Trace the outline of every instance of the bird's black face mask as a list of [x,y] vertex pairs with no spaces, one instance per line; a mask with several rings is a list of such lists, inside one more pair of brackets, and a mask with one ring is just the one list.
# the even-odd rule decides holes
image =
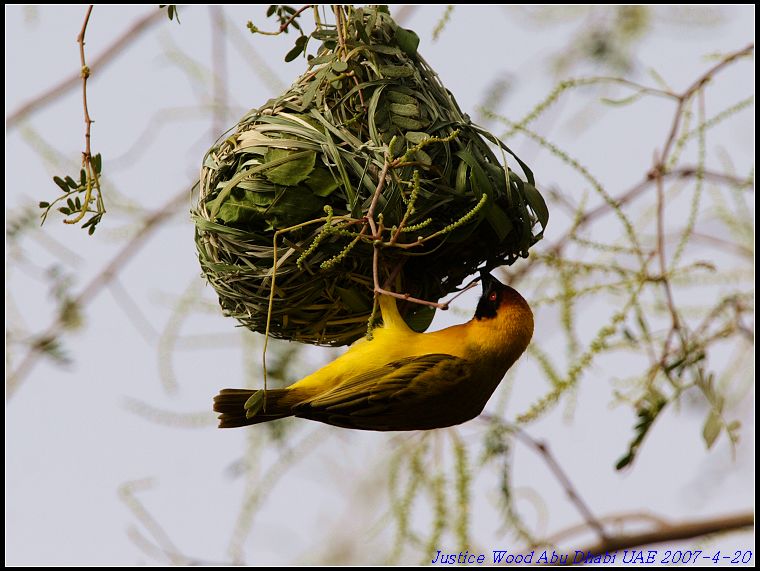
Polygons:
[[502,292],[507,288],[488,272],[481,271],[481,280],[483,292],[477,306],[475,314],[475,319],[490,319],[496,317],[498,308],[501,302]]

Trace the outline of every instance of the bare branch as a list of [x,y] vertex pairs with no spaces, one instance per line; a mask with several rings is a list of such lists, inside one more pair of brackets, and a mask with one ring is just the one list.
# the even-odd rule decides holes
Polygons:
[[130,509],[143,526],[150,534],[156,542],[156,547],[161,550],[172,563],[176,565],[188,564],[187,558],[175,547],[164,527],[157,521],[136,496],[136,492],[143,491],[153,486],[152,480],[144,479],[127,482],[121,485],[119,489],[119,495],[122,500]]
[[[91,69],[101,70],[109,64],[128,47],[137,41],[141,35],[155,23],[166,18],[161,10],[152,9],[151,12],[139,19],[129,28],[110,46],[101,54],[92,61]],[[10,114],[6,120],[6,129],[9,131],[17,126],[30,115],[63,96],[76,87],[81,79],[81,73],[75,73],[51,88],[33,98]]]
[[86,191],[80,212],[71,219],[64,219],[65,224],[76,224],[82,220],[89,210],[93,189],[98,191],[98,202],[102,207],[102,197],[99,180],[98,169],[93,167],[92,163],[91,140],[91,128],[93,121],[89,114],[87,94],[87,83],[92,71],[86,64],[85,49],[85,36],[90,17],[94,6],[90,5],[87,10],[83,24],[76,41],[79,45],[82,83],[82,95],[85,129],[85,150],[82,155],[82,165],[87,174],[87,180]]
[[[618,550],[688,539],[698,538],[704,536],[742,530],[754,527],[754,514],[750,512],[701,520],[683,522],[675,524],[665,523],[650,531],[632,534],[627,534],[610,537],[606,540],[578,550],[595,555]],[[568,562],[572,562],[575,552],[568,554]]]
[[582,516],[587,526],[593,529],[602,541],[609,539],[602,525],[585,502],[562,467],[550,451],[546,443],[535,439],[515,424],[508,423],[493,415],[487,414],[481,414],[480,418],[488,422],[496,423],[502,426],[515,436],[519,440],[538,453],[545,462],[550,470],[562,487],[571,502]]
[[[134,255],[140,251],[150,237],[161,225],[168,218],[177,212],[178,208],[190,197],[187,189],[183,189],[163,206],[145,219],[142,227],[130,241],[126,243],[104,268],[70,301],[79,309],[85,306],[113,280]],[[59,316],[45,331],[36,336],[38,342],[33,344],[19,366],[8,376],[6,383],[6,399],[10,400],[43,354],[44,341],[54,339],[60,334],[65,325]]]

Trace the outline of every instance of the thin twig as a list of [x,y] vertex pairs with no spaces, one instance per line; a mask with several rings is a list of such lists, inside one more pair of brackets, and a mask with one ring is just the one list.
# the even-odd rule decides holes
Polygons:
[[690,98],[706,84],[711,80],[713,76],[724,68],[740,58],[750,55],[754,49],[754,42],[744,48],[728,55],[714,66],[708,70],[682,93],[677,98],[679,103],[672,123],[670,132],[660,157],[662,162],[663,167],[670,153],[670,150],[675,141],[680,124],[683,109]]
[[[280,236],[292,231],[317,223],[329,221],[327,216],[322,218],[311,220],[276,231],[273,236],[273,263],[271,271],[270,286],[266,324],[264,333],[265,337],[262,352],[262,360],[264,391],[264,410],[266,410],[267,394],[267,365],[266,358],[270,335],[271,319],[273,310],[278,264],[278,255],[277,240]],[[341,218],[342,217],[334,217],[333,220]]]
[[[598,521],[607,527],[615,526],[621,529],[626,523],[641,522],[652,524],[658,526],[666,526],[668,521],[658,515],[647,512],[629,512],[599,517]],[[541,545],[557,545],[561,542],[586,532],[589,527],[587,523],[583,522],[562,529],[541,540]]]
[[[667,258],[665,250],[664,214],[665,204],[665,199],[663,175],[667,170],[667,162],[679,131],[682,117],[687,104],[696,93],[701,95],[699,99],[702,121],[704,121],[704,92],[702,88],[717,72],[737,59],[750,54],[754,48],[754,43],[745,48],[728,55],[702,75],[678,97],[678,103],[667,139],[661,151],[655,154],[655,160],[649,175],[654,178],[657,194],[657,251],[660,268],[660,278],[665,294],[667,308],[671,316],[672,323],[663,345],[661,364],[666,375],[670,380],[670,375],[665,365],[671,351],[671,343],[674,336],[678,336],[685,352],[688,341],[687,335],[681,323],[674,299],[667,268]],[[699,181],[704,180],[704,165],[698,164],[695,175]]]
[[546,443],[533,438],[520,428],[515,426],[511,427],[518,439],[538,452],[562,487],[571,502],[576,508],[583,518],[588,526],[593,529],[601,540],[605,541],[609,539],[602,524],[596,517],[582,498],[562,467],[550,451]]
[[378,234],[377,227],[374,218],[374,213],[381,193],[384,187],[387,174],[390,168],[390,164],[387,159],[378,177],[378,183],[374,192],[373,197],[367,212],[367,218],[372,234],[373,239],[378,240],[382,238]]
[[[132,257],[144,246],[148,239],[160,226],[167,218],[176,213],[179,206],[186,202],[189,196],[188,189],[184,189],[144,220],[143,225],[133,238],[123,246],[111,260],[71,301],[80,311],[117,276]],[[38,341],[32,345],[20,364],[8,377],[6,383],[6,399],[10,400],[43,354],[45,345],[44,341],[57,338],[65,327],[63,321],[59,315],[54,322],[43,332],[35,336]]]
[[376,295],[386,295],[414,303],[443,310],[448,310],[448,303],[441,303],[428,301],[414,297],[409,294],[402,294],[390,291],[381,287],[379,273],[379,253],[382,246],[382,223],[378,226],[375,220],[374,214],[381,194],[384,187],[388,171],[396,166],[396,161],[389,162],[387,158],[379,175],[378,183],[375,190],[369,207],[367,211],[366,217],[371,229],[374,248],[373,255],[373,277],[374,291]]
[[[676,139],[683,109],[695,92],[712,79],[714,75],[739,58],[750,55],[754,49],[754,42],[746,47],[728,55],[704,73],[680,94],[665,92],[660,93],[677,100],[677,106],[668,136],[659,157],[652,169],[643,180],[628,191],[622,194],[611,204],[606,202],[580,216],[570,230],[545,251],[555,255],[560,255],[570,238],[583,226],[600,217],[613,211],[613,205],[619,208],[641,195],[653,184],[659,184],[667,178],[690,178],[694,176],[701,176],[703,180],[710,180],[742,186],[747,186],[747,181],[722,173],[711,172],[698,167],[688,167],[667,171],[666,166],[670,151]],[[526,264],[511,276],[514,280],[520,279],[535,268],[536,264]],[[521,124],[526,122],[524,118]]]
[[[164,12],[153,8],[149,13],[138,20],[131,26],[97,57],[92,60],[90,69],[101,71],[128,47],[139,39],[142,34],[149,29],[151,25],[166,17]],[[6,118],[6,129],[9,131],[17,126],[30,115],[65,95],[79,84],[81,80],[81,73],[75,73],[54,86],[23,104]]]
[[538,453],[562,487],[571,502],[581,515],[588,526],[594,530],[602,541],[607,540],[608,537],[601,523],[581,497],[574,485],[562,467],[550,451],[547,444],[532,437],[517,425],[506,422],[496,416],[485,413],[478,418],[490,423],[495,423],[505,428],[519,440]]
[[[299,9],[290,16],[286,21],[282,23],[279,29],[275,32],[271,32],[263,31],[255,27],[255,32],[263,35],[272,36],[276,36],[281,34],[286,31],[293,22],[301,13],[307,9],[311,8],[314,5],[307,4]],[[253,24],[249,23],[249,27]]]
[[[662,178],[673,145],[676,139],[685,107],[692,96],[696,93],[702,93],[702,87],[719,71],[737,59],[750,54],[754,48],[754,43],[725,57],[717,64],[708,70],[678,97],[678,104],[668,137],[662,150],[655,159],[655,163],[651,172],[655,179],[657,191],[657,247],[660,263],[661,275],[669,309],[672,319],[672,332],[680,334],[684,342],[683,334],[667,274],[667,267],[665,249],[664,214],[664,187]],[[698,178],[704,178],[704,170],[703,165],[698,165],[695,174]],[[700,98],[701,111],[704,117],[704,99]],[[667,352],[668,343],[666,341],[665,346]]]
[[[593,555],[603,554],[617,550],[701,537],[721,533],[743,530],[754,527],[754,515],[751,511],[744,513],[701,520],[683,522],[675,524],[664,524],[650,531],[632,534],[623,534],[610,537],[596,544],[578,550],[586,554],[590,552]],[[568,564],[572,564],[576,551],[568,553]]]
[[132,526],[127,531],[127,536],[138,549],[145,555],[162,563],[165,561],[172,563],[175,561],[181,561],[183,565],[190,566],[202,566],[231,567],[234,563],[226,561],[216,561],[191,557],[180,553],[175,553],[165,550],[142,534],[137,527]]
[[345,57],[348,53],[345,40],[345,23],[344,25],[342,6],[338,5],[334,5],[333,8],[335,14],[336,20],[336,30],[340,47]]
[[742,245],[719,237],[701,233],[699,232],[693,232],[691,236],[693,240],[712,245],[724,251],[731,251],[740,256],[752,259],[754,255],[753,249]]
[[187,564],[187,560],[174,545],[165,529],[145,507],[141,501],[136,496],[135,492],[142,491],[148,489],[153,485],[151,480],[147,479],[127,482],[121,485],[119,489],[119,495],[122,500],[130,509],[138,520],[153,538],[159,548],[170,560],[172,564],[178,565]]
[[[670,312],[672,320],[672,328],[674,332],[680,332],[681,328],[680,321],[673,297],[670,281],[667,276],[667,258],[665,250],[664,206],[665,208],[664,187],[662,177],[658,174],[656,177],[657,201],[657,251],[660,268],[660,275],[666,295],[668,308]],[[659,161],[665,160],[661,154]]]
[[91,141],[91,128],[93,121],[89,114],[87,96],[87,82],[91,74],[91,69],[86,65],[85,48],[85,40],[86,32],[90,17],[94,6],[90,5],[87,10],[81,30],[77,37],[77,43],[79,44],[82,85],[82,95],[85,129],[85,150],[82,156],[82,165],[86,172],[86,190],[81,209],[77,216],[71,219],[64,219],[64,223],[69,224],[75,224],[81,221],[88,211],[94,188],[100,196],[100,188],[97,171],[92,164]]

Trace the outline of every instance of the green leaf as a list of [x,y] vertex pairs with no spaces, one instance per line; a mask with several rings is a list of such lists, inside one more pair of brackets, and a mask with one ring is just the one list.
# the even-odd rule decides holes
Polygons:
[[319,216],[323,213],[324,201],[305,186],[299,186],[285,188],[277,194],[271,205],[264,214],[273,228],[285,228]]
[[91,163],[97,174],[101,173],[102,162],[102,158],[100,153],[94,155],[91,160]]
[[548,208],[544,199],[538,190],[531,183],[523,183],[523,187],[524,193],[529,205],[536,214],[540,223],[543,228],[547,227],[549,216]]
[[335,59],[335,54],[328,53],[319,56],[313,57],[309,60],[309,65],[314,66],[326,63],[331,61]]
[[436,309],[435,307],[427,306],[420,306],[420,308],[404,317],[404,320],[411,329],[419,333],[426,331],[432,322],[435,315]]
[[371,303],[365,294],[363,295],[355,289],[344,288],[336,286],[335,289],[344,305],[353,313],[363,313],[369,311],[371,308]]
[[410,104],[390,103],[390,112],[394,114],[403,116],[408,117],[419,117],[420,113],[419,105],[415,102],[414,104]]
[[643,400],[638,406],[637,415],[638,420],[634,429],[634,437],[630,444],[627,452],[616,464],[616,469],[620,470],[632,463],[636,456],[646,436],[652,427],[655,421],[662,412],[668,402],[664,396],[654,388]]
[[68,193],[69,189],[67,185],[64,181],[64,180],[57,176],[56,176],[52,178],[56,185],[57,185],[64,191],[62,192]]
[[87,221],[82,225],[82,228],[86,228],[90,226],[95,225],[99,222],[100,218],[100,214],[97,214],[93,216]]
[[509,218],[502,208],[497,203],[491,203],[491,205],[486,207],[486,218],[490,225],[497,235],[499,242],[502,242],[509,234],[513,230],[513,225]]
[[298,37],[293,48],[286,54],[285,58],[285,62],[289,62],[295,59],[302,53],[303,53],[307,45],[309,37],[304,35]]
[[367,49],[374,52],[392,56],[397,55],[401,55],[402,51],[397,47],[382,45],[368,45],[363,47]]
[[650,67],[647,70],[649,74],[659,85],[662,89],[667,91],[671,91],[671,88],[665,80],[655,68]]
[[66,176],[65,181],[69,187],[69,188],[74,189],[78,188],[78,184],[72,177],[68,176]]
[[314,169],[316,157],[316,152],[312,151],[304,151],[294,152],[283,149],[276,149],[272,148],[265,154],[265,162],[271,162],[288,156],[292,156],[292,159],[276,167],[266,170],[264,174],[268,180],[273,183],[285,186],[295,186],[307,178]]
[[422,150],[417,150],[415,153],[415,157],[416,161],[425,165],[432,165],[432,159],[427,153]]
[[371,44],[371,40],[366,28],[363,24],[364,20],[364,12],[362,8],[357,8],[354,12],[354,26],[359,36],[361,42],[367,45]]
[[414,75],[414,70],[411,66],[401,65],[385,65],[379,67],[380,74],[385,78],[390,79],[397,79],[410,77]]
[[727,425],[726,430],[729,438],[732,443],[735,444],[739,441],[739,433],[741,426],[741,421],[738,420],[734,420]]
[[42,201],[40,202],[39,203],[39,207],[42,208],[47,208],[51,205],[48,202]]
[[722,431],[722,421],[720,415],[713,411],[711,411],[707,418],[702,431],[703,438],[708,449],[712,448],[713,445]]
[[270,17],[274,14],[277,7],[277,5],[270,5],[267,10],[266,15],[266,17]]
[[634,455],[630,453],[626,454],[626,455],[619,459],[615,466],[616,470],[621,470],[630,464],[634,460]]
[[341,73],[345,72],[348,68],[348,63],[342,60],[338,59],[333,63],[332,67],[333,71],[337,73]]
[[411,118],[400,115],[395,115],[391,114],[391,122],[401,128],[405,130],[411,130],[418,131],[428,126],[426,122]]
[[309,176],[306,181],[306,185],[310,188],[315,195],[322,197],[328,196],[341,186],[341,182],[335,178],[329,170],[321,168],[316,168]]
[[471,167],[470,180],[470,184],[476,197],[480,198],[484,193],[488,195],[489,199],[490,205],[486,205],[485,214],[490,225],[496,234],[500,243],[512,231],[513,225],[509,218],[504,211],[493,199],[493,188],[490,180],[475,157],[469,149],[464,149],[455,154]]
[[169,19],[172,20],[176,17],[177,23],[181,24],[178,13],[177,5],[159,5],[159,8],[167,7],[167,14]]
[[430,138],[432,138],[428,134],[424,132],[412,131],[407,131],[404,135],[406,139],[415,145],[417,145]]
[[409,56],[415,56],[420,42],[419,36],[413,31],[399,27],[396,29],[395,38],[397,45]]
[[309,86],[303,94],[302,110],[305,110],[310,107],[315,96],[323,80],[326,76],[330,68],[322,68],[317,74],[315,78],[311,81]]
[[467,192],[467,185],[469,166],[466,161],[462,160],[459,164],[457,168],[456,183],[455,187],[458,194],[463,195]]
[[334,30],[330,30],[323,28],[322,29],[318,29],[311,33],[311,37],[318,40],[323,41],[332,40],[337,39],[337,32]]
[[396,103],[410,105],[410,104],[417,105],[419,104],[417,99],[411,95],[400,91],[394,90],[386,90],[385,95],[392,103]]
[[388,145],[390,156],[398,156],[402,154],[405,150],[405,145],[402,139],[397,136],[394,136]]
[[[227,224],[234,226],[249,225],[256,220],[262,220],[266,208],[256,204],[255,199],[259,193],[247,192],[235,189],[224,200],[219,208],[217,216]],[[210,205],[215,201],[210,201]]]

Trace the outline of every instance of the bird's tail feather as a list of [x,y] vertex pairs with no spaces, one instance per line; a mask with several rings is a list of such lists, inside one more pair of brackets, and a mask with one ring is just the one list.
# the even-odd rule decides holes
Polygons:
[[287,417],[293,414],[291,409],[292,403],[284,397],[289,391],[285,389],[271,389],[266,391],[266,397],[263,390],[237,389],[223,389],[214,399],[214,411],[219,413],[219,428],[230,428],[251,425]]

